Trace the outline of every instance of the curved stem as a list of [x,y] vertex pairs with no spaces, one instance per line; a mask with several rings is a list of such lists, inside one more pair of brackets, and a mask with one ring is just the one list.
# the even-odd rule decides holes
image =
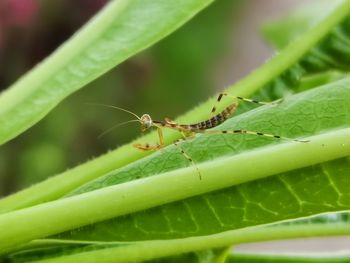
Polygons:
[[267,226],[251,227],[243,229],[229,231],[213,235],[170,240],[143,241],[128,245],[102,249],[89,252],[78,253],[73,255],[52,258],[34,262],[51,263],[58,263],[62,262],[66,263],[75,262],[95,262],[96,258],[100,262],[134,262],[143,261],[195,251],[218,248],[225,246],[235,245],[247,243],[288,239],[293,239],[313,237],[336,236],[350,235],[350,224],[339,223],[337,224],[316,224],[312,225],[308,224],[289,226]]
[[[199,181],[192,167],[180,169],[154,176],[117,185],[106,187],[98,190],[20,210],[3,214],[0,218],[0,252],[4,252],[19,244],[96,222],[146,209],[193,196],[262,178],[284,172],[347,156],[350,154],[350,144],[347,140],[350,136],[350,128],[348,128],[310,137],[310,143],[300,143],[290,142],[261,148],[229,157],[199,164],[198,167],[202,172],[203,179]],[[226,172],[235,169],[237,177]],[[255,160],[252,167],[251,160]]]

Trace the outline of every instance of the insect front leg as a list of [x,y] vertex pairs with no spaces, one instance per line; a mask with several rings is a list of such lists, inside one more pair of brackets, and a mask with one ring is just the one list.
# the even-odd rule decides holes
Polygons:
[[159,144],[151,145],[147,143],[143,144],[134,144],[133,146],[138,149],[144,151],[154,150],[158,150],[162,148],[164,145],[164,138],[163,134],[162,129],[158,127],[157,129],[158,133],[159,140]]

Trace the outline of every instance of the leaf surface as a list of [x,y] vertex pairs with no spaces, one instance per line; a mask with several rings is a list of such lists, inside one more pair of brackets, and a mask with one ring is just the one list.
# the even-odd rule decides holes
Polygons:
[[83,28],[59,48],[49,57],[11,86],[0,97],[0,145],[16,136],[40,120],[62,100],[85,85],[120,63],[166,36],[179,27],[202,9],[212,2],[212,0],[181,0],[176,2],[163,0],[120,0],[111,2]]
[[[2,236],[4,243],[0,242],[2,249],[19,242],[52,234],[112,217],[116,218],[72,230],[55,238],[90,241],[134,241],[141,240],[185,238],[192,236],[204,236],[225,231],[270,223],[332,211],[342,211],[350,208],[349,181],[347,177],[349,165],[350,142],[345,141],[349,135],[350,107],[348,102],[350,98],[349,78],[291,97],[278,105],[262,107],[231,119],[217,129],[248,129],[281,134],[290,138],[320,134],[311,138],[309,143],[286,142],[250,135],[201,135],[191,141],[185,142],[181,145],[198,164],[204,178],[200,181],[194,168],[178,169],[189,164],[173,145],[148,157],[116,171],[81,189],[75,196],[0,216],[0,226],[3,230]],[[20,228],[10,229],[10,225],[26,216],[27,221],[22,223]],[[122,183],[142,174],[148,178]],[[82,191],[96,190],[83,195]],[[165,171],[173,169],[176,164],[176,170],[166,173]]]
[[[349,181],[347,178],[349,161],[347,157],[287,172],[276,176],[255,181],[157,208],[95,225],[67,234],[74,239],[105,240],[132,240],[177,238],[192,235],[205,235],[248,226],[262,224],[324,212],[348,209],[350,195],[347,191]],[[281,135],[291,138],[299,138],[347,127],[350,120],[350,109],[345,105],[350,101],[349,78],[293,97],[276,106],[262,107],[230,119],[217,129],[221,130],[244,129]],[[155,175],[190,165],[175,146],[170,146],[165,149],[139,161],[111,173],[81,187],[73,194],[78,194],[133,180],[140,177]],[[208,135],[204,134],[190,141],[182,143],[181,147],[197,163],[219,159],[225,156],[232,156],[270,144],[283,143],[273,139],[250,135]],[[245,177],[244,172],[240,175],[238,166],[235,170],[226,170],[230,177]],[[250,159],[252,166],[262,160]],[[194,167],[192,176],[198,176]],[[287,164],[273,163],[277,167]],[[293,162],[292,155],[289,161]],[[305,154],[304,158],[310,158]]]

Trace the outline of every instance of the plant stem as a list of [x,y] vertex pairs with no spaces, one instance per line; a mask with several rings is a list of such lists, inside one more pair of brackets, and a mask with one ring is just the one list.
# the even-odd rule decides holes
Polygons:
[[336,224],[316,224],[312,225],[308,224],[289,226],[266,226],[250,227],[243,229],[229,231],[213,235],[170,240],[144,241],[139,242],[129,245],[91,251],[92,252],[84,252],[72,255],[53,258],[34,262],[49,263],[58,263],[62,262],[66,263],[75,262],[96,262],[96,258],[100,262],[136,262],[149,260],[184,253],[208,249],[219,248],[225,246],[256,242],[276,240],[304,238],[311,237],[350,235],[350,224],[338,223]]
[[[237,155],[200,164],[198,167],[202,173],[203,179],[199,180],[193,167],[180,169],[154,176],[117,185],[110,186],[94,191],[67,198],[4,214],[0,216],[0,252],[4,252],[22,243],[35,239],[41,238],[85,225],[142,210],[201,194],[288,171],[343,157],[350,155],[350,128],[346,128],[311,137],[309,143],[300,143],[292,142],[264,147]],[[226,171],[235,170],[236,177]],[[255,160],[253,167],[250,160]]]

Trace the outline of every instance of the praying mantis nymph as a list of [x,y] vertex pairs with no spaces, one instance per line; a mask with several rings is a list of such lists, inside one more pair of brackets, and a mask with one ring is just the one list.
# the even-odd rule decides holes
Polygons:
[[[236,111],[238,105],[237,101],[228,106],[224,110],[207,120],[191,124],[180,124],[168,118],[161,120],[153,120],[149,114],[143,114],[140,118],[137,114],[119,107],[104,105],[130,113],[138,119],[132,120],[124,123],[135,122],[139,122],[141,125],[141,131],[144,132],[153,127],[157,128],[159,140],[159,143],[151,145],[147,143],[143,144],[134,144],[133,146],[138,149],[143,151],[158,150],[165,146],[164,142],[163,129],[166,128],[176,130],[182,134],[182,139],[174,141],[174,145],[179,149],[186,159],[192,163],[196,168],[201,180],[201,173],[193,160],[178,144],[180,140],[185,140],[193,138],[197,134],[201,133],[212,134],[248,134],[292,141],[303,143],[308,142],[307,140],[292,139],[278,135],[270,134],[256,131],[244,130],[240,129],[234,130],[210,130],[213,128],[224,122]],[[219,103],[224,95],[238,100],[240,100],[262,105],[271,104],[275,104],[275,102],[262,102],[237,96],[232,96],[226,93],[220,93],[217,99],[217,103]],[[216,106],[214,106],[211,112],[216,113]],[[107,133],[112,129],[108,129]]]

